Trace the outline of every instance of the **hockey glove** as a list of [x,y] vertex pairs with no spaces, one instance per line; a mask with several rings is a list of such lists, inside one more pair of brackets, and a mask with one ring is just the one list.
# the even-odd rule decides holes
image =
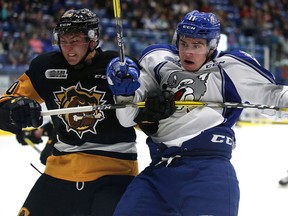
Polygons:
[[158,122],[162,119],[168,118],[170,116],[174,113],[176,109],[174,97],[174,93],[169,91],[154,91],[150,93],[149,93],[145,102],[145,108],[139,110],[139,114],[137,116],[134,120],[137,123],[149,122],[153,123]]
[[107,78],[109,86],[113,94],[117,96],[121,95],[128,96],[134,95],[134,92],[139,88],[140,84],[138,81],[139,75],[140,75],[140,71],[137,65],[133,60],[128,57],[125,58],[126,62],[124,66],[120,66],[120,61],[119,57],[112,59],[108,65],[106,71]]
[[9,101],[7,105],[10,110],[10,117],[12,121],[12,124],[16,125],[18,129],[19,128],[32,127],[38,128],[37,127],[41,126],[42,122],[43,122],[43,118],[41,115],[41,107],[39,103],[26,97],[18,97]]
[[19,143],[23,145],[28,145],[28,142],[27,144],[26,139],[30,140],[32,143],[37,144],[41,143],[44,141],[39,137],[35,136],[35,131],[38,129],[34,129],[30,130],[23,130],[19,133],[16,134],[16,138]]

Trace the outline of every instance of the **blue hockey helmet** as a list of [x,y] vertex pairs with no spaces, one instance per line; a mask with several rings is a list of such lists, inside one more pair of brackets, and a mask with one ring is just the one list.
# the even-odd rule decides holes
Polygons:
[[99,43],[99,19],[97,15],[88,9],[84,8],[85,9],[74,10],[72,9],[67,11],[61,16],[59,21],[55,28],[54,27],[53,34],[54,44],[59,45],[59,36],[68,33],[75,33],[82,32],[87,36],[89,40],[92,40],[96,42],[96,44],[95,49]]
[[176,41],[176,45],[178,46],[179,36],[184,36],[192,38],[199,38],[206,39],[208,43],[208,45],[210,49],[215,49],[219,42],[221,29],[220,31],[220,22],[216,16],[212,13],[199,12],[198,10],[194,10],[194,11],[187,13],[183,19],[178,23],[176,31],[177,37]]

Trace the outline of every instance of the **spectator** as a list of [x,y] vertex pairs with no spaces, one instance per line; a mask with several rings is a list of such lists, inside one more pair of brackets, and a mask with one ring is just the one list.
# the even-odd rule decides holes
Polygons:
[[23,53],[19,42],[18,41],[14,41],[12,48],[8,51],[8,63],[14,66],[16,66],[20,64],[25,64],[27,61],[27,56],[25,56],[25,53]]
[[[178,1],[169,0],[161,1],[144,1],[134,0],[121,3],[122,11],[122,16],[129,24],[129,29],[123,30],[127,33],[135,35],[142,31],[151,30],[155,32],[160,31],[166,35],[167,40],[172,38],[171,28],[167,29],[167,26],[176,26],[175,20],[179,20],[188,10],[195,9],[209,11],[218,11],[217,14],[221,19],[223,33],[227,34],[229,41],[229,50],[236,48],[250,49],[250,53],[259,52],[262,58],[264,54],[263,50],[257,51],[257,45],[264,46],[268,45],[270,49],[271,67],[273,73],[274,71],[273,62],[281,60],[288,57],[287,39],[288,37],[288,21],[287,2],[280,0],[271,1],[247,0],[242,4],[238,1],[217,1],[212,4],[209,0],[193,1],[186,0]],[[4,0],[0,6],[2,19],[2,28],[5,35],[9,34],[13,35],[15,31],[20,32],[26,32],[29,36],[27,40],[34,36],[32,32],[37,32],[38,38],[41,38],[42,28],[44,26],[51,30],[55,23],[56,18],[68,7],[79,7],[79,4],[88,5],[100,14],[105,18],[114,19],[112,2],[108,1],[95,2],[86,0],[71,2],[73,1],[55,0],[46,2],[40,1],[27,4],[28,1],[17,1],[11,2]],[[132,52],[140,49],[143,34],[139,38],[135,37],[132,42],[134,45],[130,46],[130,41],[126,41],[126,54],[140,55]],[[279,37],[278,44],[281,49],[276,49],[272,40]],[[8,39],[7,44],[13,44],[14,37]],[[139,44],[139,49],[134,47],[135,44]],[[132,11],[129,8],[137,8]],[[152,43],[159,39],[155,38]],[[250,26],[254,26],[253,30]],[[131,46],[133,50],[130,50]]]
[[43,44],[39,38],[38,34],[35,31],[32,35],[32,36],[29,41],[29,44],[32,49],[33,53],[37,55],[42,53],[43,51]]
[[284,59],[279,62],[274,63],[277,65],[277,66],[275,74],[275,80],[280,84],[284,85],[288,85],[288,59]]

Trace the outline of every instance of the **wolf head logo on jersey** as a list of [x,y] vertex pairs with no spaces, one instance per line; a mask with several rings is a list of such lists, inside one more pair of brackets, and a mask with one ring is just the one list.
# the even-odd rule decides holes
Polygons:
[[[106,102],[103,99],[105,92],[96,91],[96,86],[89,90],[82,88],[81,83],[77,83],[77,85],[66,89],[63,88],[61,91],[54,93],[55,97],[56,97],[56,101],[60,106],[64,108],[81,106],[96,105],[102,104]],[[96,127],[97,123],[105,118],[104,113],[100,110],[97,110],[89,112],[74,113],[62,115],[58,116],[63,120],[66,125],[67,131],[74,131],[82,139],[83,134],[87,132],[91,132],[96,134]]]
[[196,75],[192,73],[178,71],[170,74],[167,80],[167,89],[173,91],[175,94],[175,100],[190,101],[199,101],[200,99],[205,93],[207,89],[206,82],[208,78],[208,73],[200,75]]

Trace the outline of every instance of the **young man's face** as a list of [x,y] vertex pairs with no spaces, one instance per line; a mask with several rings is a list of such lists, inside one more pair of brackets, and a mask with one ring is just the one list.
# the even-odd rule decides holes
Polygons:
[[209,49],[207,45],[207,41],[204,39],[199,39],[180,36],[178,47],[180,60],[182,66],[186,71],[193,72],[197,72],[206,60]]
[[88,49],[89,45],[89,41],[87,40],[87,36],[84,35],[84,33],[66,33],[68,34],[61,35],[60,38],[60,45],[62,52],[63,55],[70,65],[74,65],[78,64],[86,53]]

